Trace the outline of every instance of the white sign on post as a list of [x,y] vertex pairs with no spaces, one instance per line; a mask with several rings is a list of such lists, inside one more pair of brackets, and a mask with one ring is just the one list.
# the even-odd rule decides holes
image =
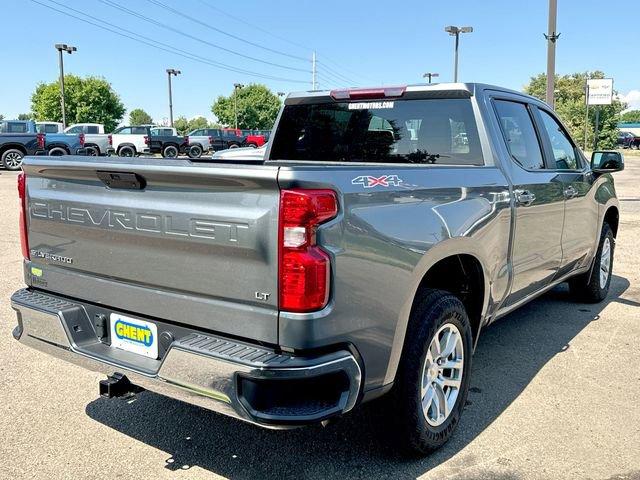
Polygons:
[[611,105],[613,98],[613,79],[587,79],[588,95],[587,105]]

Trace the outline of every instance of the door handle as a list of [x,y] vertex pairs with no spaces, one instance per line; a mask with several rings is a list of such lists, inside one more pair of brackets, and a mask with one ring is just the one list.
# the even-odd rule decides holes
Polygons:
[[535,194],[532,193],[527,190],[516,190],[515,195],[517,203],[522,206],[530,206],[534,202],[536,198]]
[[575,197],[578,193],[576,189],[573,186],[569,185],[563,191],[565,198],[570,199]]

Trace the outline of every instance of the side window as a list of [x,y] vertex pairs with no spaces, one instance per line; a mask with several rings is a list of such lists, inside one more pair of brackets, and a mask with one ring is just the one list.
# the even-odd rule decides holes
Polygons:
[[58,133],[58,126],[54,124],[45,124],[44,127],[44,133]]
[[94,126],[91,125],[86,127],[86,133],[91,134],[97,134],[99,133],[99,129],[98,127],[94,125]]
[[146,127],[132,127],[131,129],[131,133],[134,134],[140,134],[145,135],[149,132],[148,131]]
[[27,133],[27,124],[25,123],[9,122],[7,125],[7,132],[10,133]]
[[192,136],[202,136],[203,134],[203,130],[196,130],[191,133]]
[[560,170],[574,170],[580,168],[576,151],[574,145],[558,122],[548,113],[543,110],[539,110],[545,129],[550,141],[555,161],[556,168]]
[[80,126],[75,126],[67,130],[67,133],[72,134],[78,134],[82,132],[82,127]]
[[124,127],[113,133],[120,134],[131,134],[132,132],[132,131],[131,127]]
[[496,100],[495,104],[505,141],[513,159],[524,168],[530,170],[539,170],[544,168],[542,152],[535,130],[531,116],[525,104],[510,101],[500,100]]

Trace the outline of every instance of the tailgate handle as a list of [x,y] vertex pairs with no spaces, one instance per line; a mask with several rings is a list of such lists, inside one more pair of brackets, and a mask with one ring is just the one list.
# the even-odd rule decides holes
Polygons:
[[125,172],[96,171],[97,176],[107,187],[115,189],[134,189],[141,190],[146,187],[146,179],[137,173]]

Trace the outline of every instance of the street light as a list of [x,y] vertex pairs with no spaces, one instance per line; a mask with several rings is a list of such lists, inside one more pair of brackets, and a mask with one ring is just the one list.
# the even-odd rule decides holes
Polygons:
[[434,78],[439,77],[439,73],[436,73],[428,72],[423,75],[423,78],[428,78],[428,83],[431,84],[432,82],[432,78]]
[[454,82],[458,82],[458,60],[459,38],[460,33],[469,33],[473,32],[473,27],[469,26],[462,27],[452,26],[445,27],[445,32],[450,33],[448,34],[455,37],[455,42],[454,65]]
[[63,57],[62,52],[64,51],[70,54],[78,50],[76,47],[65,44],[54,44],[55,48],[58,50],[59,56],[60,83],[61,106],[62,116],[63,129],[66,128],[65,96],[64,93],[64,74]]
[[170,126],[173,127],[173,116],[172,93],[172,83],[171,79],[172,75],[175,76],[181,74],[181,70],[171,69],[166,69],[166,72],[168,75],[169,101],[169,112],[170,116],[169,118],[170,122]]
[[238,118],[237,99],[237,90],[238,90],[244,87],[244,85],[239,83],[234,83],[234,102],[235,122],[235,128],[237,131],[238,127]]

